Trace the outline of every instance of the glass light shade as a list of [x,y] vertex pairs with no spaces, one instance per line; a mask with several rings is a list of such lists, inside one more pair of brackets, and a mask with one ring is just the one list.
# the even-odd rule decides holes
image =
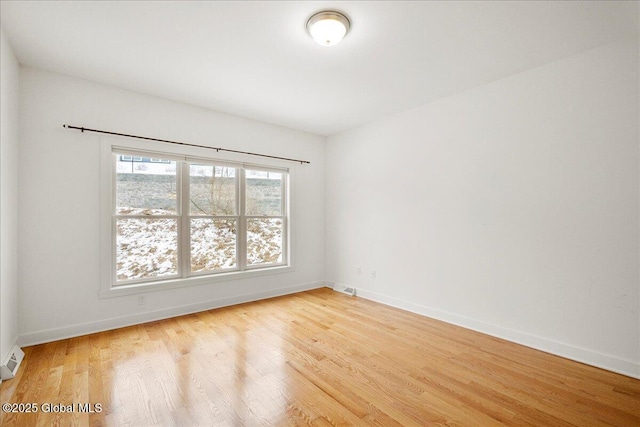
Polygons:
[[308,20],[307,25],[308,32],[317,43],[323,46],[332,46],[340,42],[344,37],[348,31],[350,26],[350,22],[344,14],[334,11],[323,11],[315,14]]

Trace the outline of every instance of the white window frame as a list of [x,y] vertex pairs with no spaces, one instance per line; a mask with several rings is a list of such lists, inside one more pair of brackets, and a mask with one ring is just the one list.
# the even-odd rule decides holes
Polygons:
[[[293,225],[291,218],[293,171],[281,162],[268,160],[261,164],[243,162],[241,156],[211,156],[210,150],[187,147],[169,147],[165,145],[111,137],[101,139],[101,209],[101,274],[100,297],[110,297],[136,294],[195,285],[205,285],[295,271],[293,264],[294,252],[292,243]],[[179,276],[168,276],[130,280],[125,283],[116,281],[115,183],[116,177],[114,152],[120,154],[124,151],[127,155],[138,154],[144,157],[169,159],[187,163],[177,164],[176,179],[177,200],[184,203],[178,205],[178,250]],[[238,178],[237,190],[238,204],[237,268],[227,269],[217,272],[191,272],[190,255],[183,254],[184,250],[190,251],[190,221],[192,217],[188,209],[188,200],[180,195],[184,188],[189,185],[189,163],[208,164],[234,167],[241,171]],[[283,259],[281,263],[262,265],[246,265],[246,223],[250,217],[244,215],[245,191],[245,169],[283,173],[285,178],[283,185],[283,232],[282,243]],[[272,218],[277,216],[258,217],[256,218]]]

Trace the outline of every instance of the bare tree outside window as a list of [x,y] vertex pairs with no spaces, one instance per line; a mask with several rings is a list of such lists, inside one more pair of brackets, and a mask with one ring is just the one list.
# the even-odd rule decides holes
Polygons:
[[237,215],[236,187],[236,168],[208,165],[190,164],[190,194],[189,198],[190,202],[190,215],[194,216],[201,215],[209,216],[224,215]]
[[189,169],[190,175],[189,190],[190,234],[191,272],[213,271],[237,267],[237,229],[238,215],[237,190],[238,169],[230,167],[201,164],[190,164]]

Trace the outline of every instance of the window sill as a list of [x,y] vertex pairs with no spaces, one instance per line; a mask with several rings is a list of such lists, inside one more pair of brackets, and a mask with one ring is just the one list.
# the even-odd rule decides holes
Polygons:
[[112,286],[107,290],[102,290],[99,294],[100,298],[107,298],[138,294],[171,289],[193,286],[198,286],[230,281],[235,280],[247,279],[274,274],[279,274],[292,272],[296,270],[291,266],[279,266],[267,268],[247,270],[238,272],[221,273],[203,276],[197,276],[186,278],[180,278],[163,280],[126,285]]

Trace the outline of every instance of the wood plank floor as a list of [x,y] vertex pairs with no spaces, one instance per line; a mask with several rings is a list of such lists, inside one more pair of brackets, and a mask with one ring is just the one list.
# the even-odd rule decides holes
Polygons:
[[[93,426],[336,425],[370,425],[393,426],[428,425],[469,426],[514,425],[553,426],[640,426],[640,381],[561,358],[478,333],[359,298],[353,298],[325,289],[235,306],[26,348],[26,355],[17,377],[1,384],[1,403],[36,403],[38,413],[1,413],[2,426]],[[75,405],[71,413],[43,413],[42,404]],[[91,413],[78,411],[78,403],[100,404],[103,411]]]

